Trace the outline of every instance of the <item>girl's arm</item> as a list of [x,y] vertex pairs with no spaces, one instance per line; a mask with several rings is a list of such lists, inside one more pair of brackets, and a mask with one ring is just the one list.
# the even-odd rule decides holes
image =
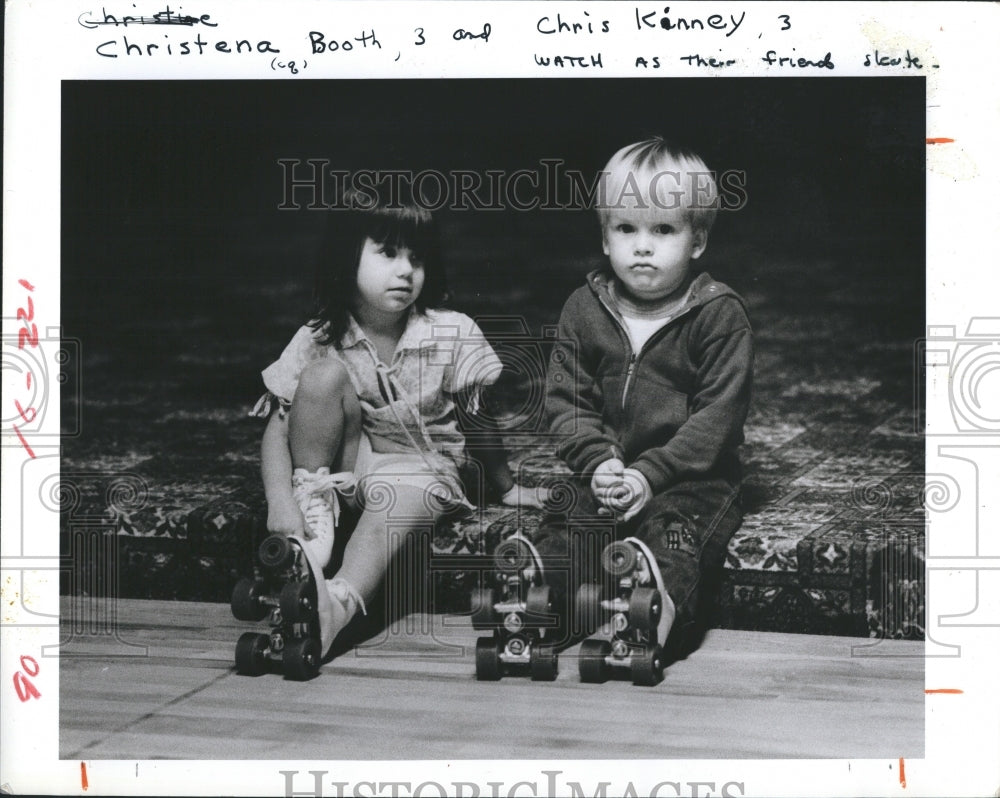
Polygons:
[[261,449],[262,477],[268,506],[267,531],[288,535],[303,535],[305,528],[305,520],[292,494],[292,464],[288,441],[287,418],[283,418],[278,412],[274,412],[270,417],[263,436]]
[[476,418],[476,444],[469,447],[470,452],[483,467],[488,484],[502,496],[508,493],[516,485],[507,461],[506,452],[498,427],[494,419],[481,415]]
[[[525,506],[542,508],[548,492],[545,488],[531,488],[520,486],[515,482],[507,461],[507,454],[495,419],[487,414],[480,414],[475,417],[475,444],[469,447],[469,452],[483,467],[487,483],[497,491],[503,504],[511,506]],[[464,395],[456,397],[463,407],[469,407],[468,397]],[[459,413],[460,420],[463,414]]]

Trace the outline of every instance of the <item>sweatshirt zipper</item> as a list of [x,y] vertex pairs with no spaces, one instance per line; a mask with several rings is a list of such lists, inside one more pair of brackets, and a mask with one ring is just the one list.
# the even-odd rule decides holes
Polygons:
[[611,306],[599,292],[597,292],[598,299],[614,320],[624,341],[629,356],[629,360],[621,398],[621,409],[624,410],[628,394],[636,369],[638,360],[649,347],[660,335],[663,329],[691,311],[695,305],[690,305],[683,309],[663,325],[646,343],[638,354],[632,350],[631,343],[626,328],[618,316],[616,309]]
[[634,352],[630,352],[630,357],[622,392],[621,409],[624,410],[627,396],[634,373],[637,360],[637,356]]
[[632,350],[631,341],[628,335],[627,330],[621,320],[616,310],[598,291],[596,295],[599,301],[612,318],[617,327],[629,357],[629,362],[623,387],[621,403],[621,409],[624,410],[625,402],[630,384],[635,368],[637,360],[637,354]]

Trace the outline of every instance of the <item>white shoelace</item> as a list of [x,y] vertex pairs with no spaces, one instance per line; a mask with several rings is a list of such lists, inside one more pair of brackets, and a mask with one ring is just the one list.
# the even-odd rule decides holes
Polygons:
[[335,527],[339,520],[340,508],[337,493],[349,497],[353,496],[357,488],[357,480],[354,474],[350,472],[340,472],[332,474],[314,474],[310,475],[308,487],[310,498],[303,516],[312,529],[315,522],[320,521],[324,513],[332,509]]
[[349,610],[347,602],[352,599],[356,602],[363,615],[367,615],[365,603],[362,597],[350,583],[343,579],[338,578],[334,578],[327,581],[328,590],[332,599],[337,601],[344,607]]

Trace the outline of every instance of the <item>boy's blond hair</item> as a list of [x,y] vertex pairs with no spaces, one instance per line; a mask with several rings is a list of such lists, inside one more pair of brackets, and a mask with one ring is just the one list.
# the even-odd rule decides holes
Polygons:
[[671,144],[661,137],[654,137],[625,146],[611,157],[600,176],[601,186],[597,209],[602,228],[607,225],[611,212],[621,208],[647,208],[651,211],[680,208],[685,211],[693,229],[709,232],[714,222],[719,204],[719,196],[715,177],[701,158],[691,150]]

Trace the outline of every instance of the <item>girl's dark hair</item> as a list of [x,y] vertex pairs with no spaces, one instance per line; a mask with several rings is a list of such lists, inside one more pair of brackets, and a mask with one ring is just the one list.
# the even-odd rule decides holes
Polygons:
[[408,248],[423,261],[425,276],[423,288],[414,304],[417,311],[440,306],[447,298],[446,278],[441,260],[438,227],[430,211],[415,201],[402,180],[390,185],[365,186],[363,191],[347,189],[336,206],[327,211],[326,227],[317,258],[313,313],[309,326],[320,333],[317,340],[321,343],[337,345],[348,328],[352,301],[355,296],[360,255],[367,237],[376,243]]

